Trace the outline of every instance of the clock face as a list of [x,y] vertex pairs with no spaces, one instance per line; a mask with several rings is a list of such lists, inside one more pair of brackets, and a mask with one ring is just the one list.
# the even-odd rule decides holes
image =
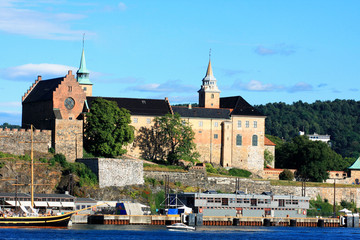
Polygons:
[[74,109],[73,108],[75,104],[75,102],[73,98],[69,97],[65,100],[64,104],[65,106],[68,110]]

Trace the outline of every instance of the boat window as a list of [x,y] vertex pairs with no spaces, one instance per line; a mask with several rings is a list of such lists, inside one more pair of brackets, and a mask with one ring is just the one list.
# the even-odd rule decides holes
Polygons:
[[279,207],[284,207],[285,205],[285,201],[286,200],[282,199],[277,200],[279,201]]
[[243,199],[239,198],[237,199],[237,203],[242,203],[243,201]]
[[251,206],[257,206],[257,199],[251,199]]
[[222,205],[226,205],[227,207],[228,203],[228,198],[222,198]]

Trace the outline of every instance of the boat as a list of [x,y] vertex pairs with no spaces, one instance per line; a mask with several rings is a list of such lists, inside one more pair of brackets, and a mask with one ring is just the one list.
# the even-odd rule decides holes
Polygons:
[[16,217],[18,216],[13,216],[9,217],[5,216],[0,217],[0,227],[67,227],[71,218],[71,217],[74,213],[75,212],[71,212],[67,213],[55,216],[22,216]]
[[189,226],[183,223],[174,223],[176,224],[168,225],[167,228],[169,231],[195,231],[196,229],[195,227]]

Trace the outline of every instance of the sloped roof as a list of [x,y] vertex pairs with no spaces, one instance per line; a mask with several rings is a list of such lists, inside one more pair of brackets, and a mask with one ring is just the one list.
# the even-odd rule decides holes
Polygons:
[[230,111],[229,109],[225,109],[205,108],[201,108],[197,107],[191,108],[180,106],[172,106],[174,113],[178,113],[182,117],[204,118],[213,118],[230,119]]
[[100,98],[107,100],[116,102],[119,108],[124,108],[130,111],[131,115],[154,116],[159,116],[164,115],[171,112],[170,108],[167,101],[166,100],[156,99],[149,99],[127,98],[122,98],[102,97],[87,97],[87,103],[90,109],[91,109],[92,103],[95,99]]
[[276,144],[271,141],[271,140],[266,137],[265,136],[264,143],[266,146],[276,146]]
[[55,90],[64,78],[65,77],[59,77],[61,78],[56,78],[52,79],[44,80],[39,81],[38,83],[30,93],[25,99],[22,103],[38,102],[50,100],[52,99],[54,90]]
[[348,168],[348,169],[355,170],[360,170],[360,157],[352,164],[353,165]]
[[231,115],[240,115],[259,116],[265,116],[253,107],[246,101],[240,96],[232,96],[234,97],[230,97],[220,98],[220,108],[226,108],[233,109]]

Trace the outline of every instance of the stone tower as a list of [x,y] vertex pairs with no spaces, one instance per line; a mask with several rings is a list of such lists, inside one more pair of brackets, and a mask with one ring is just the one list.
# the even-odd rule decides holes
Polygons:
[[209,62],[207,70],[206,75],[202,80],[202,82],[201,89],[198,91],[199,95],[199,107],[212,108],[219,108],[220,102],[220,91],[217,86],[217,81],[215,77],[213,75],[211,64],[211,59],[209,59]]
[[86,64],[84,51],[84,47],[83,47],[81,59],[80,64],[80,66],[77,72],[77,80],[84,91],[85,91],[87,97],[88,96],[92,96],[92,85],[93,85],[89,78],[89,72],[86,67]]

